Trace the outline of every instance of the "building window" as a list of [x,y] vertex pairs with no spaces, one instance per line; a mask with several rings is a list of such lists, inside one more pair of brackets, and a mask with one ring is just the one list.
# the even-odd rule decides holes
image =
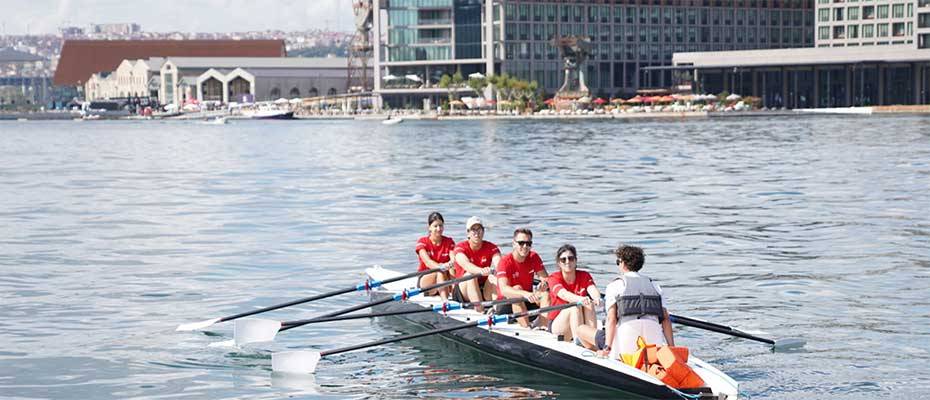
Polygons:
[[844,19],[844,8],[840,7],[834,9],[834,21],[843,21]]
[[833,39],[845,39],[845,27],[841,25],[842,26],[834,26],[833,29]]
[[830,28],[827,26],[822,26],[818,28],[818,39],[823,40],[829,40],[830,38]]
[[880,19],[887,19],[888,17],[888,10],[889,6],[887,5],[879,5],[877,8],[877,18]]
[[919,13],[918,16],[918,28],[926,28],[930,27],[930,13]]
[[894,4],[892,8],[892,14],[893,18],[904,18],[904,4]]
[[862,9],[862,18],[866,20],[870,20],[875,18],[874,14],[875,10],[874,6],[863,6]]
[[858,26],[856,25],[849,25],[847,28],[847,34],[848,38],[853,39],[859,38],[858,37]]
[[870,25],[863,25],[862,28],[862,37],[865,38],[870,38],[874,37],[874,25],[868,24]]
[[905,23],[901,22],[902,23],[893,23],[892,26],[892,36],[899,37],[905,36]]
[[847,10],[847,16],[849,20],[858,20],[859,18],[859,7],[849,7]]
[[888,24],[877,24],[877,36],[880,37],[888,37],[889,33],[888,28]]
[[828,8],[822,8],[818,10],[818,21],[822,22],[826,22],[830,21],[830,9]]

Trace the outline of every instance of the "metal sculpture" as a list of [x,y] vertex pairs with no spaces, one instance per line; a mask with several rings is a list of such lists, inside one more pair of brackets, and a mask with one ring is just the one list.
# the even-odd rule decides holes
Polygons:
[[355,0],[352,4],[355,17],[356,32],[349,45],[347,92],[353,92],[355,91],[364,92],[370,91],[368,75],[368,63],[371,57],[373,48],[370,38],[373,16],[373,7],[372,0]]

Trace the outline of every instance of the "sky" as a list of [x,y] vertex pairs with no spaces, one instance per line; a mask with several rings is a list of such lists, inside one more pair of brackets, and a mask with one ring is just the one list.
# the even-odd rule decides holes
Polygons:
[[0,34],[11,35],[56,33],[61,26],[73,26],[84,27],[92,23],[139,23],[143,31],[154,32],[226,32],[260,30],[301,31],[311,29],[325,29],[345,31],[354,30],[351,0],[158,0],[150,1],[128,0],[0,0]]

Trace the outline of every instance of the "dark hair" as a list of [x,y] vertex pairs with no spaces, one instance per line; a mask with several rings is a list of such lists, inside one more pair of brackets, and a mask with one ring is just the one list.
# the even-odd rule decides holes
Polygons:
[[563,244],[557,251],[555,255],[556,259],[556,264],[558,264],[558,260],[560,255],[564,252],[567,251],[571,251],[571,252],[576,258],[577,260],[577,253],[576,249],[573,245],[569,244]]
[[438,212],[433,212],[429,214],[428,219],[428,225],[430,225],[437,220],[442,221],[444,224],[444,219],[442,215]]
[[531,240],[533,238],[533,234],[531,230],[527,228],[519,228],[514,231],[513,235],[514,239],[518,234],[524,234],[528,236],[529,236]]
[[621,243],[615,251],[618,265],[621,261],[626,265],[628,270],[634,272],[638,271],[644,266],[645,255],[642,249],[643,248],[622,244]]

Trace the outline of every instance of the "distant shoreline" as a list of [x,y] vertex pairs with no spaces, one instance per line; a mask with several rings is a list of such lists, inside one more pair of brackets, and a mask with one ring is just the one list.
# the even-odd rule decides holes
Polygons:
[[[575,114],[563,115],[519,114],[515,115],[501,114],[473,115],[440,115],[415,111],[399,110],[387,113],[357,114],[302,115],[298,114],[294,119],[301,120],[382,120],[390,117],[411,120],[461,121],[472,120],[622,120],[667,119],[673,120],[711,118],[768,117],[812,115],[930,114],[930,105],[919,105],[917,106],[889,106],[777,110],[728,111],[640,112]],[[22,112],[12,112],[2,111],[0,115],[0,121],[43,120],[69,120],[80,119],[79,115],[66,111]],[[197,120],[217,115],[188,115],[169,118],[157,118],[154,120]],[[139,120],[138,117],[120,117],[118,118],[104,118],[101,120]],[[244,120],[250,118],[238,115],[225,115],[232,120]]]

